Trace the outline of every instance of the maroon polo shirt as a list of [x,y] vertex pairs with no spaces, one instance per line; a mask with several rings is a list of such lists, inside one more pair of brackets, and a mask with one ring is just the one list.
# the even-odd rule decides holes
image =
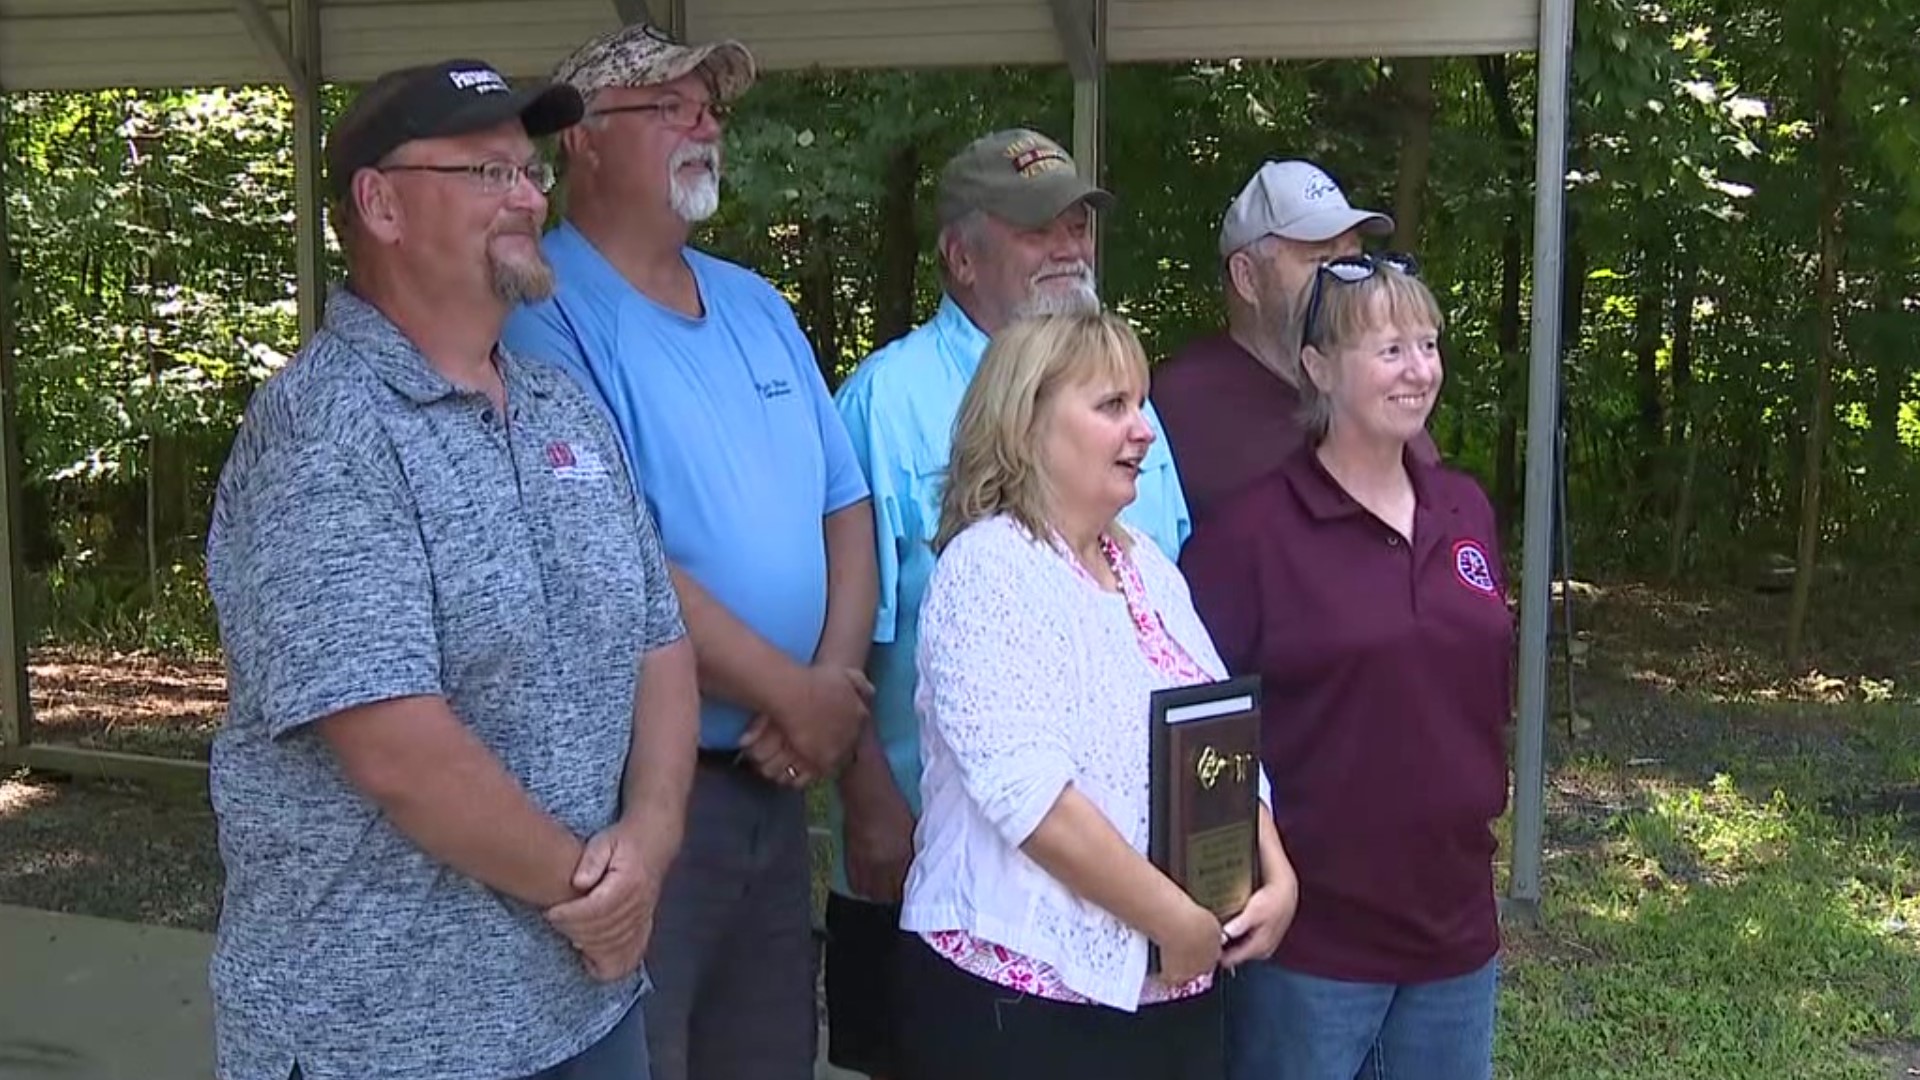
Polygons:
[[[1154,369],[1150,398],[1163,426],[1193,521],[1199,522],[1228,495],[1279,466],[1306,441],[1299,417],[1301,402],[1297,389],[1274,373],[1225,332],[1189,343],[1184,349]],[[1423,431],[1414,445],[1423,460],[1437,463],[1440,454],[1429,436]]]
[[1491,863],[1497,845],[1490,825],[1505,809],[1508,788],[1504,730],[1508,722],[1514,636],[1490,503],[1478,485],[1463,473],[1407,455],[1417,500],[1411,544],[1351,499],[1304,446],[1280,467],[1229,497],[1211,517],[1198,519],[1180,560],[1196,606],[1230,672],[1263,677],[1262,756],[1272,782],[1276,822],[1302,887],[1298,914],[1273,959],[1291,970],[1334,979],[1405,984],[1461,975],[1482,966],[1499,948]]

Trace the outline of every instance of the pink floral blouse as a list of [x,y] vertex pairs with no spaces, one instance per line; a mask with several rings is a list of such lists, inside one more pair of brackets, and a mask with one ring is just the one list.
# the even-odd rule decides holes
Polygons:
[[[1050,965],[984,940],[963,930],[926,932],[922,936],[935,951],[970,974],[1029,995],[1068,1003],[1085,1004],[1090,999],[1068,988]],[[1101,547],[1127,605],[1143,654],[1169,686],[1190,685],[1208,681],[1210,677],[1167,632],[1159,615],[1147,606],[1145,589],[1134,561],[1110,536],[1101,537]],[[1213,984],[1210,972],[1177,987],[1150,976],[1144,982],[1139,1003],[1143,1005],[1180,999],[1206,991]],[[1055,547],[1079,576],[1097,587],[1097,582],[1056,536]]]

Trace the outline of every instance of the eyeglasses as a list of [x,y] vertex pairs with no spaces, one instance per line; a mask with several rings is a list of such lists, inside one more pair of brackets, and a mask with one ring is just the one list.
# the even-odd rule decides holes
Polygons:
[[1321,263],[1316,271],[1303,326],[1302,345],[1316,342],[1316,323],[1322,301],[1324,283],[1328,278],[1343,284],[1355,284],[1373,277],[1383,265],[1411,277],[1419,277],[1418,261],[1409,253],[1384,252],[1376,255],[1364,254],[1338,257]]
[[731,106],[711,99],[697,101],[675,96],[648,103],[599,108],[588,112],[587,117],[640,112],[658,112],[662,120],[671,128],[689,130],[699,125],[704,117],[710,116],[718,123],[724,123],[731,114]]
[[556,175],[552,166],[543,160],[522,164],[501,160],[493,160],[476,164],[460,165],[422,165],[404,164],[379,167],[380,172],[425,172],[473,177],[477,181],[482,191],[490,195],[503,195],[512,190],[523,175],[542,195],[550,192],[555,185]]

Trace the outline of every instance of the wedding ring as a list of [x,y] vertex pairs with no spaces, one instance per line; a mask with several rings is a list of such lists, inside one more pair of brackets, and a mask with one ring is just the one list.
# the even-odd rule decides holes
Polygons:
[[798,778],[798,773],[794,766],[788,765],[785,771],[788,779],[793,780]]

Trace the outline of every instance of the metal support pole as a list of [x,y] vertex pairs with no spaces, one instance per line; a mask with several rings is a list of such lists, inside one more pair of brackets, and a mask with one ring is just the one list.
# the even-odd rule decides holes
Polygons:
[[[1104,167],[1106,124],[1106,40],[1107,0],[1089,0],[1085,8],[1090,48],[1081,62],[1074,62],[1074,109],[1072,153],[1081,174],[1094,183],[1104,185]],[[1093,224],[1096,276],[1103,269],[1104,224],[1095,213]],[[1075,53],[1069,50],[1070,63]]]
[[1568,93],[1573,17],[1573,0],[1542,0],[1540,10],[1531,355],[1529,371],[1519,672],[1519,710],[1508,910],[1525,921],[1538,921],[1542,892],[1545,774],[1544,742],[1547,706],[1547,647],[1551,616],[1550,601],[1555,483],[1553,473],[1558,414]]
[[296,240],[296,291],[300,340],[306,341],[318,331],[323,314],[326,290],[323,230],[325,200],[321,196],[322,177],[320,93],[323,86],[319,0],[289,0],[291,59],[296,76],[290,80],[294,103],[294,172]]
[[10,750],[24,749],[32,740],[32,716],[26,660],[23,528],[21,486],[23,481],[17,406],[17,343],[5,193],[8,113],[4,89],[0,87],[0,757]]
[[687,42],[687,24],[685,0],[613,0],[617,16],[624,25],[646,22],[664,31],[676,41]]

